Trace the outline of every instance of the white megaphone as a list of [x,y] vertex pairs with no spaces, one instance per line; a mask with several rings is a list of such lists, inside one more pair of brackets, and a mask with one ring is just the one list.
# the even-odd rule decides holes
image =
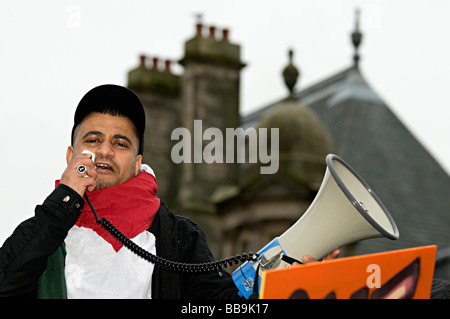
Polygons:
[[335,249],[360,240],[379,237],[385,237],[394,240],[399,238],[399,231],[393,219],[386,208],[371,188],[349,165],[336,155],[330,153],[326,158],[327,167],[323,181],[317,194],[311,205],[298,221],[280,236],[274,239],[258,252],[258,260],[247,262],[233,272],[232,276],[241,296],[248,298],[254,293],[255,287],[260,287],[261,274],[265,270],[286,267],[293,260],[301,260],[305,253],[319,260]]

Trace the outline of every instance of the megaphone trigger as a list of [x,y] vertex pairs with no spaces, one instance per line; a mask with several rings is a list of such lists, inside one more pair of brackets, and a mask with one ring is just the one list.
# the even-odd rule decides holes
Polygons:
[[288,256],[286,255],[282,255],[281,258],[283,261],[289,264],[293,264],[295,262],[300,264],[304,263],[303,262],[296,259]]

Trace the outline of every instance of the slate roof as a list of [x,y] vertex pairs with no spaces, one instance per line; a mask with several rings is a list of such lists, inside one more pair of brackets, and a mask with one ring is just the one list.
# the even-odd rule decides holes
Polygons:
[[[400,120],[390,109],[382,99],[366,82],[358,67],[353,66],[294,94],[302,105],[307,105],[316,111],[333,136],[337,155],[341,157],[356,170],[359,174],[372,188],[388,209],[396,222],[400,232],[400,239],[393,241],[383,238],[363,241],[356,245],[354,253],[361,254],[433,244],[438,246],[438,250],[450,246],[450,177]],[[242,118],[242,127],[253,126],[261,115],[280,102],[276,101]]]

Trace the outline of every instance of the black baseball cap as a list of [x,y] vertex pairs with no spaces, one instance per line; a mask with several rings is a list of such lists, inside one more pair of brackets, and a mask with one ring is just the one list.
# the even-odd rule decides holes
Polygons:
[[138,133],[139,143],[138,154],[142,154],[144,146],[145,117],[145,113],[143,105],[136,93],[125,87],[112,84],[104,84],[96,87],[87,92],[80,101],[75,112],[74,119],[74,125],[72,131],[71,142],[73,146],[74,133],[75,129],[82,120],[89,114],[93,112],[108,113],[128,117],[134,124]]

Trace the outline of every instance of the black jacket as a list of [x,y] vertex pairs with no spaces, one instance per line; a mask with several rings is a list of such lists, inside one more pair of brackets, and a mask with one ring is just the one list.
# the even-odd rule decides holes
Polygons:
[[[57,268],[55,259],[58,252],[64,250],[63,242],[69,230],[76,222],[84,205],[84,200],[77,193],[67,186],[60,184],[47,198],[42,205],[36,206],[35,216],[21,223],[0,249],[0,297],[11,297],[36,298],[44,295],[38,291],[42,281],[43,273],[49,274],[56,273],[63,280],[63,270]],[[214,260],[213,256],[208,247],[205,236],[199,227],[188,219],[177,216],[170,211],[162,202],[149,231],[155,235],[157,255],[167,259],[185,263],[209,262]],[[230,274],[224,271],[204,274],[176,273],[163,270],[155,266],[152,279],[152,297],[156,299],[161,298],[186,298],[190,299],[211,298],[238,298],[237,291]],[[65,287],[64,281],[60,284]]]

